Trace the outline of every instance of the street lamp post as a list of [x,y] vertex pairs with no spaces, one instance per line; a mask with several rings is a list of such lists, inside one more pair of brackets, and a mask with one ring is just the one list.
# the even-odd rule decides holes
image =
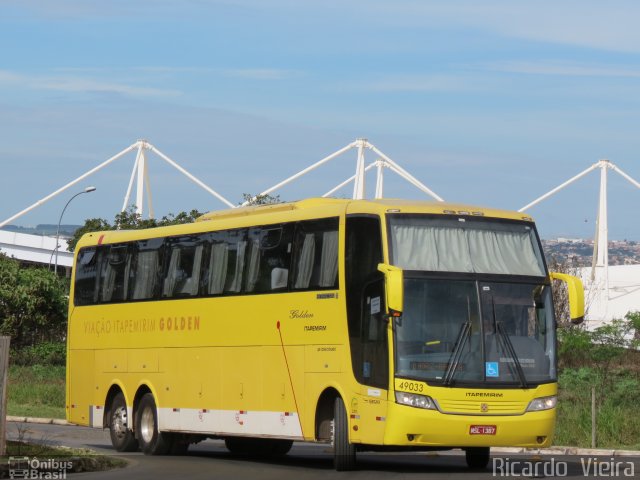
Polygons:
[[82,194],[92,192],[96,190],[96,187],[92,186],[88,186],[82,191],[77,193],[69,199],[62,211],[58,222],[56,235],[55,256],[54,273],[58,274],[57,273],[58,256],[59,244],[59,236],[60,228],[63,216],[66,209],[73,199]]

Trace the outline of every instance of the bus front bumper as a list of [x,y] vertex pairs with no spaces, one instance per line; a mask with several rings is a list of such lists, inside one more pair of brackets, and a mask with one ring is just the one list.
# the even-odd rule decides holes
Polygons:
[[555,429],[556,410],[554,409],[517,415],[494,416],[490,415],[467,415],[445,414],[435,410],[427,410],[389,402],[389,406],[384,441],[385,445],[424,447],[460,447],[489,446],[543,448],[551,445]]

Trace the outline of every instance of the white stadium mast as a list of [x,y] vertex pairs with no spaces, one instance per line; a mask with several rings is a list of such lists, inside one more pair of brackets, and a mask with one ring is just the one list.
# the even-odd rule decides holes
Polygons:
[[142,216],[143,211],[144,191],[146,187],[149,217],[154,217],[151,192],[148,177],[148,164],[146,156],[147,149],[154,153],[176,169],[185,176],[229,207],[235,207],[232,203],[215,191],[145,140],[139,140],[107,160],[28,207],[5,220],[0,223],[1,228],[34,209],[88,177],[129,153],[137,149],[136,159],[122,208],[122,212],[128,207],[134,182],[137,176],[135,204],[136,212]]
[[599,203],[592,264],[591,277],[591,282],[595,281],[597,271],[601,270],[604,286],[604,290],[608,299],[609,295],[608,227],[607,204],[607,172],[610,169],[622,176],[633,185],[640,188],[640,182],[635,180],[610,161],[606,159],[602,159],[585,170],[518,210],[520,212],[525,211],[544,200],[591,172],[599,168],[600,170],[600,186]]
[[[438,201],[444,201],[443,199],[409,173],[367,140],[368,139],[360,138],[288,178],[269,188],[242,204],[245,207],[258,197],[267,195],[299,178],[324,164],[353,149],[357,149],[356,173],[322,196],[327,198],[341,188],[354,181],[353,199],[365,199],[365,173],[375,167],[377,168],[377,174],[375,198],[383,198],[383,188],[384,180],[383,176],[384,168],[388,168],[428,195]],[[377,154],[379,158],[365,167],[365,148]]]
[[[186,170],[169,157],[145,140],[138,140],[133,144],[55,191],[0,223],[1,228],[50,200],[56,196],[129,153],[133,151],[137,151],[134,164],[122,206],[122,212],[129,206],[135,183],[136,189],[134,205],[137,213],[142,216],[144,207],[145,191],[149,218],[153,218],[154,214],[148,168],[147,151],[151,151],[203,189],[231,208],[237,207]],[[388,169],[400,176],[425,193],[438,201],[444,200],[398,164],[365,139],[360,138],[276,185],[264,191],[253,199],[272,192],[350,150],[357,149],[357,156],[356,173],[322,196],[327,197],[351,182],[354,182],[353,199],[365,199],[365,173],[375,167],[377,171],[375,198],[383,198],[384,168]],[[369,149],[378,155],[378,159],[365,167],[365,149]],[[250,204],[250,200],[241,205]]]

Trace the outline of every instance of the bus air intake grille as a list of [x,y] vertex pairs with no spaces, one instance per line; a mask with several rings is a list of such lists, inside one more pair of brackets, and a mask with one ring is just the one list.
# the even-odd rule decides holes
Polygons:
[[449,414],[484,415],[517,415],[524,414],[527,406],[527,402],[502,401],[497,401],[493,399],[489,401],[475,400],[452,400],[445,399],[437,401],[441,412]]

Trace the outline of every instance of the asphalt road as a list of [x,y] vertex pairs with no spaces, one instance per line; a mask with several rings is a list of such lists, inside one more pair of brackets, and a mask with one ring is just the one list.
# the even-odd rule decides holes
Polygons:
[[[588,463],[589,458],[557,456],[553,457],[502,455],[493,456],[487,471],[478,472],[467,469],[463,453],[457,451],[437,453],[404,454],[358,453],[358,470],[354,472],[337,472],[333,470],[331,453],[326,446],[300,443],[296,443],[288,455],[277,460],[240,459],[232,456],[221,441],[209,440],[191,446],[188,454],[184,456],[146,456],[140,453],[117,454],[111,447],[108,430],[100,430],[82,427],[9,422],[7,430],[9,439],[22,439],[30,442],[88,448],[98,452],[127,459],[128,467],[102,472],[72,474],[73,479],[89,478],[96,479],[138,479],[169,480],[178,479],[283,480],[287,479],[308,480],[337,478],[353,480],[366,479],[430,479],[428,480],[510,478],[521,476],[543,478],[628,478],[629,461],[635,462],[632,478],[640,476],[640,464],[637,458],[616,458],[613,465],[610,458],[601,459],[600,463]],[[528,474],[531,462],[539,462],[538,475]],[[607,465],[614,467],[612,474],[607,471]],[[598,464],[601,471],[594,470]],[[588,467],[587,476],[583,470]]]

